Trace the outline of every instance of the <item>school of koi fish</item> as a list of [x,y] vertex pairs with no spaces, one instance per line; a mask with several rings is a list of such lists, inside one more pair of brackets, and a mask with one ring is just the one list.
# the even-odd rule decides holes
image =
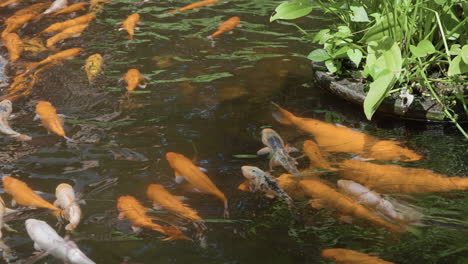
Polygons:
[[[414,151],[401,146],[400,142],[380,139],[345,127],[307,118],[299,117],[273,103],[275,110],[273,116],[280,124],[293,126],[314,138],[303,143],[302,151],[285,143],[279,134],[271,128],[261,130],[261,139],[265,147],[258,151],[256,155],[268,155],[270,159],[269,167],[266,171],[254,166],[241,166],[240,173],[247,179],[237,188],[242,191],[260,193],[269,198],[277,198],[287,203],[292,215],[297,213],[296,202],[310,199],[310,208],[330,208],[343,221],[351,223],[352,219],[358,219],[396,233],[403,233],[411,226],[419,225],[424,216],[419,207],[391,198],[386,198],[385,194],[396,193],[428,193],[452,191],[468,191],[468,177],[447,177],[429,170],[374,163],[370,161],[392,161],[411,162],[424,158]],[[2,42],[8,51],[11,64],[15,65],[17,73],[0,102],[0,133],[20,141],[32,140],[30,136],[17,132],[8,125],[14,101],[31,93],[39,74],[52,67],[60,66],[62,62],[80,56],[83,48],[72,48],[59,51],[56,45],[70,38],[79,37],[88,27],[109,0],[94,0],[69,5],[66,0],[33,4],[16,12],[4,20],[5,27],[1,34]],[[57,186],[53,204],[44,199],[24,182],[11,176],[2,176],[3,188],[11,198],[12,204],[20,206],[18,210],[8,209],[0,196],[0,239],[2,228],[13,231],[5,222],[7,215],[40,208],[49,212],[61,223],[67,222],[65,227],[66,235],[62,237],[44,221],[31,218],[25,220],[25,227],[37,250],[43,252],[41,256],[24,263],[33,263],[48,254],[67,263],[96,263],[83,254],[70,236],[72,231],[78,228],[82,215],[80,206],[81,198],[71,185],[63,183]],[[120,219],[125,219],[131,223],[131,227],[135,233],[147,228],[165,235],[164,241],[183,239],[192,240],[184,231],[188,231],[187,222],[193,226],[201,246],[208,228],[203,218],[199,216],[197,211],[184,202],[184,197],[171,194],[162,184],[154,183],[147,187],[146,193],[152,209],[148,208],[134,197],[127,195],[119,197],[116,204]],[[167,152],[165,158],[175,174],[175,182],[179,184],[186,183],[192,191],[213,195],[222,201],[225,219],[230,217],[228,198],[210,179],[205,170],[195,165],[192,160],[179,153]],[[37,101],[35,112],[43,127],[70,142],[77,143],[66,135],[62,118],[49,101]],[[334,248],[323,250],[322,257],[337,263],[392,263],[373,256],[347,249]],[[89,12],[77,17],[52,24],[32,38],[22,39],[15,31],[40,19],[73,16],[78,12]],[[101,72],[104,64],[103,57],[97,53],[86,58],[84,70],[91,84]],[[132,68],[120,80],[127,84],[127,98],[138,87],[145,88],[145,78],[138,69]],[[48,52],[49,56],[42,60],[33,62],[23,62],[20,58],[28,43],[35,43],[40,47],[34,52]],[[121,29],[127,31],[129,40],[133,40],[137,26],[142,22],[139,14],[133,13],[121,22]],[[207,38],[211,40],[241,25],[240,18],[235,15],[219,25],[218,29]],[[217,4],[218,0],[204,0],[167,12],[175,13]],[[20,0],[1,0],[0,8],[13,8]],[[322,176],[331,171],[342,178],[335,183]],[[333,153],[348,153],[353,159],[337,159]],[[281,167],[287,172],[275,177],[272,173],[275,167]],[[167,210],[172,215],[155,215],[152,210]],[[305,156],[309,159],[303,164],[297,162]],[[305,155],[293,157],[289,153],[301,153]],[[3,256],[9,247],[3,244]]]

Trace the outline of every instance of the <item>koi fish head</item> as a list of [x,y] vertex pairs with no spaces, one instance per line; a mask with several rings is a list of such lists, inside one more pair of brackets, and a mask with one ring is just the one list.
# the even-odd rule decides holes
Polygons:
[[6,99],[0,102],[0,113],[3,114],[7,115],[11,114],[12,110],[12,102],[10,100]]
[[241,169],[244,176],[246,178],[249,180],[253,180],[252,181],[256,179],[262,175],[266,173],[257,167],[251,166],[242,166]]
[[175,161],[184,157],[183,155],[173,152],[167,152],[166,154],[166,158],[170,165],[170,166],[174,168]]
[[72,186],[68,184],[64,183],[60,183],[56,188],[56,197],[57,197],[61,194],[65,194],[70,198],[74,200],[75,196],[74,194],[74,190]]
[[4,189],[7,190],[11,189],[15,183],[20,182],[18,180],[10,176],[3,176],[2,178]]
[[284,145],[284,144],[281,138],[277,132],[272,129],[268,128],[266,128],[261,131],[262,139],[262,143],[267,146],[276,145],[275,142],[271,142],[274,141],[280,141],[279,144]]
[[56,114],[55,108],[54,108],[50,102],[46,101],[39,101],[36,106],[36,111],[34,112],[40,116],[42,116],[52,112],[55,114]]
[[137,199],[132,196],[120,196],[117,202],[117,207],[119,211],[126,211],[131,208],[133,210],[142,209],[140,210],[145,210],[145,208],[139,203]]

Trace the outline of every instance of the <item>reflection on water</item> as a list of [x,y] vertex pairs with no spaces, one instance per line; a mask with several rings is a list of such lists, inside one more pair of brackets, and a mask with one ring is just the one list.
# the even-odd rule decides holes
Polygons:
[[[116,177],[120,180],[116,186],[89,197],[86,205],[82,206],[84,218],[75,235],[81,250],[98,263],[324,263],[320,256],[321,249],[334,246],[380,253],[384,259],[405,263],[414,263],[416,251],[428,252],[429,257],[440,251],[441,259],[426,257],[427,263],[462,263],[464,251],[452,251],[454,246],[466,244],[466,232],[436,227],[421,228],[419,234],[408,233],[398,239],[375,227],[342,224],[323,211],[307,211],[298,224],[290,218],[290,212],[280,203],[236,190],[243,179],[240,168],[244,164],[266,169],[269,161],[259,158],[250,159],[232,158],[237,154],[254,154],[261,145],[259,133],[264,126],[272,126],[285,140],[300,148],[304,140],[311,138],[293,127],[280,125],[271,116],[271,100],[298,115],[345,125],[383,139],[396,139],[423,155],[424,159],[407,166],[431,169],[452,176],[468,175],[466,143],[456,136],[456,131],[439,124],[417,124],[378,118],[372,123],[365,121],[360,109],[338,99],[314,86],[310,62],[303,57],[311,50],[310,44],[302,41],[295,27],[288,23],[269,23],[269,16],[280,1],[270,0],[240,1],[222,1],[210,7],[172,14],[165,12],[192,2],[149,1],[136,4],[133,0],[114,0],[108,4],[80,38],[68,40],[56,46],[63,48],[84,47],[82,56],[43,72],[30,97],[15,101],[14,111],[17,116],[11,123],[14,128],[33,137],[32,143],[20,143],[0,136],[0,173],[20,178],[37,190],[52,195],[59,183],[66,182],[81,190],[88,184],[110,177]],[[208,222],[207,249],[202,249],[196,244],[188,241],[162,242],[157,232],[145,231],[137,236],[130,235],[128,222],[117,220],[116,199],[122,195],[131,195],[148,205],[145,194],[146,187],[152,183],[162,184],[172,193],[189,197],[188,203],[205,219],[220,219],[223,209],[215,197],[190,193],[175,185],[173,172],[163,156],[167,151],[180,152],[208,170],[208,175],[230,200],[231,218],[251,221],[230,223]],[[67,133],[81,144],[66,144],[32,121],[35,100],[50,100],[66,118]],[[418,205],[437,215],[442,208],[456,213],[453,217],[466,220],[468,196],[460,192],[450,196],[417,196]],[[20,220],[11,223],[18,233],[6,232],[7,242],[23,258],[31,255],[33,248]],[[125,85],[117,82],[129,68],[137,68],[148,80],[146,89],[137,88],[129,97],[125,97]],[[82,68],[87,57],[98,52],[104,57],[104,72],[90,85]],[[118,31],[116,24],[135,12],[140,14],[143,23],[136,32],[134,41],[125,40],[127,32]],[[240,16],[242,27],[221,35],[213,43],[206,38],[223,21],[232,16]],[[325,21],[318,16],[297,21],[302,26],[319,29]],[[44,20],[49,22],[26,27],[21,33],[28,38],[54,21]],[[59,263],[50,257],[42,263]],[[42,217],[50,223],[56,221],[51,217]]]

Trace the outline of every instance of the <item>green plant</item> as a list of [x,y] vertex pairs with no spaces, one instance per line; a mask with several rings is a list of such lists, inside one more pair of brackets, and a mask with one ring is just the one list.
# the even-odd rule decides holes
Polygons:
[[[368,91],[363,107],[367,118],[371,118],[385,97],[402,89],[417,94],[430,93],[442,107],[445,114],[457,127],[467,139],[468,135],[458,123],[458,116],[454,110],[455,104],[460,104],[468,117],[467,97],[464,87],[467,81],[468,64],[467,23],[468,4],[460,0],[393,0],[389,1],[367,0],[338,0],[322,1],[295,0],[278,5],[270,21],[278,19],[293,19],[307,15],[314,9],[318,9],[325,13],[334,15],[337,19],[335,23],[313,35],[300,28],[307,36],[308,40],[323,46],[323,48],[313,50],[307,57],[315,62],[323,62],[330,73],[345,75],[352,71],[369,80]],[[456,88],[447,92],[437,88],[438,84],[447,84]],[[352,64],[346,62],[351,60]]]

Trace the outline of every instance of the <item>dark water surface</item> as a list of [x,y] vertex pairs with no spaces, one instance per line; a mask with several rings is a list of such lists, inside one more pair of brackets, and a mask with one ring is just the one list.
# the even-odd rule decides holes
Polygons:
[[[88,184],[110,177],[119,178],[116,186],[86,199],[88,203],[82,207],[84,217],[74,236],[81,249],[97,263],[327,263],[319,256],[322,248],[341,247],[379,254],[384,259],[398,263],[468,263],[468,230],[437,226],[417,227],[403,235],[395,235],[373,226],[344,224],[323,213],[305,207],[305,215],[312,215],[309,220],[293,221],[283,204],[236,190],[244,179],[239,169],[243,165],[254,165],[266,169],[268,162],[265,158],[246,159],[234,158],[238,154],[253,154],[262,147],[259,134],[263,126],[270,126],[281,134],[285,140],[300,148],[304,140],[312,138],[293,128],[280,125],[273,119],[271,100],[296,114],[342,124],[381,138],[399,140],[425,157],[421,160],[404,166],[426,168],[451,176],[468,175],[467,142],[450,126],[402,121],[377,116],[372,122],[366,121],[361,109],[339,99],[314,85],[310,62],[304,57],[311,49],[311,45],[301,39],[300,33],[290,22],[269,23],[269,17],[280,0],[222,1],[214,6],[168,15],[167,10],[181,7],[193,1],[149,1],[143,4],[130,0],[115,0],[109,3],[80,38],[66,41],[59,48],[84,47],[83,55],[47,72],[34,90],[33,95],[15,102],[15,111],[22,115],[12,122],[16,129],[35,138],[31,143],[18,143],[0,136],[0,173],[17,177],[44,193],[51,201],[57,184],[64,182],[72,184],[79,190]],[[122,195],[133,195],[149,207],[145,192],[146,186],[152,183],[162,184],[175,194],[189,196],[188,202],[203,218],[214,220],[208,223],[207,249],[200,248],[197,242],[184,241],[164,242],[158,233],[146,230],[135,236],[131,234],[128,222],[117,220],[116,200]],[[222,222],[222,203],[213,196],[189,193],[174,185],[174,175],[163,155],[169,151],[182,153],[207,170],[211,179],[228,196],[232,222]],[[426,209],[425,213],[462,220],[468,220],[468,193],[452,192],[439,195],[418,195],[407,198]],[[45,129],[33,121],[34,102],[39,99],[50,100],[60,112],[67,115],[66,126],[70,137],[85,143],[67,144],[58,137],[47,134]],[[32,254],[33,246],[25,231],[23,221],[13,221],[12,225],[19,233],[4,232],[5,241],[22,259]],[[147,89],[139,89],[128,98],[124,96],[125,88],[116,82],[130,68],[137,68],[149,79]],[[86,57],[97,52],[104,56],[104,72],[94,85],[89,85],[82,67]],[[139,13],[143,22],[133,41],[125,40],[126,33],[118,30],[115,24],[135,12]],[[235,15],[241,18],[242,27],[221,35],[214,44],[205,37],[216,30],[219,23]],[[309,30],[319,29],[329,22],[324,15],[317,14],[294,22]],[[96,117],[121,111],[119,116],[108,122],[91,120]],[[47,24],[28,26],[21,33],[28,34],[43,29],[54,20]],[[40,216],[52,225],[56,222],[52,217]],[[61,263],[49,257],[40,263]],[[140,153],[131,155],[127,149]]]

